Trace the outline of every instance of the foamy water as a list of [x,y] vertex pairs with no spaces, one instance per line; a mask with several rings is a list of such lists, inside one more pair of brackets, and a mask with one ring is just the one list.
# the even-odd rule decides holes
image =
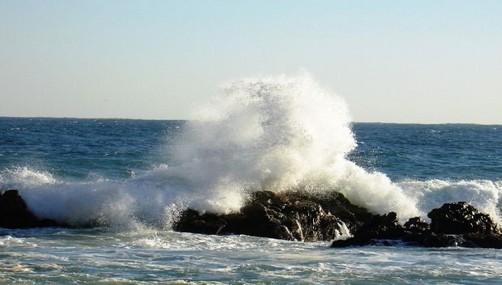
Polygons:
[[502,252],[498,250],[453,248],[439,249],[429,249],[398,247],[375,247],[330,249],[327,243],[310,243],[286,241],[244,236],[212,236],[145,229],[139,231],[117,232],[97,229],[80,230],[45,229],[37,232],[13,231],[8,236],[0,236],[0,246],[2,261],[0,268],[0,284],[67,284],[71,283],[90,284],[376,284],[500,284]]

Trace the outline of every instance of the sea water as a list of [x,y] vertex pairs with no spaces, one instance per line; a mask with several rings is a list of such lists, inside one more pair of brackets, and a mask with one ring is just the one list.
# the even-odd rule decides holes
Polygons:
[[0,190],[18,189],[32,211],[39,216],[78,226],[93,223],[96,227],[71,229],[55,228],[18,230],[0,229],[0,284],[9,284],[373,284],[378,283],[411,284],[500,284],[502,280],[502,250],[457,248],[428,249],[405,246],[374,246],[332,249],[329,242],[306,243],[237,235],[215,236],[173,232],[171,227],[180,211],[187,207],[222,213],[238,211],[250,193],[260,190],[285,191],[301,188],[305,191],[320,192],[334,189],[343,193],[353,202],[375,213],[397,212],[401,220],[414,216],[426,217],[427,212],[447,202],[467,201],[500,222],[502,179],[502,126],[459,124],[436,125],[352,123],[348,108],[343,99],[325,90],[306,74],[292,77],[280,76],[236,81],[225,86],[221,95],[195,111],[191,121],[166,121],[91,119],[0,118]]

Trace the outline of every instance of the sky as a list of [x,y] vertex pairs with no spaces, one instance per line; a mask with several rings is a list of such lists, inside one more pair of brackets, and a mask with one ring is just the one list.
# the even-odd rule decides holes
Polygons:
[[0,116],[31,117],[190,119],[191,111],[219,92],[221,84],[239,78],[308,72],[326,89],[347,100],[354,121],[361,122],[502,124],[502,1],[492,0],[417,1],[367,0],[336,1],[332,0],[241,0],[128,1],[124,0],[0,0]]

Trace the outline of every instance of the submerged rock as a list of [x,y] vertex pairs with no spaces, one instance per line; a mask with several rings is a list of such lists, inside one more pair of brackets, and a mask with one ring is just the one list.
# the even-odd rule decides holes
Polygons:
[[17,190],[8,190],[0,193],[0,227],[7,228],[25,228],[44,227],[61,226],[54,221],[46,219],[38,219],[28,208],[25,202],[19,194]]

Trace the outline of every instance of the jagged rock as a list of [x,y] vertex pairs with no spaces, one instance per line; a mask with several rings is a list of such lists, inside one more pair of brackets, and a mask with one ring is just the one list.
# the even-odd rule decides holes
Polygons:
[[374,215],[355,232],[353,237],[345,240],[337,240],[332,243],[332,247],[343,247],[355,245],[359,246],[364,245],[370,245],[377,244],[379,240],[383,239],[392,240],[397,240],[402,238],[405,234],[403,226],[400,225],[395,212],[391,212],[385,215]]
[[268,191],[261,191],[253,194],[250,199],[239,213],[220,215],[208,213],[201,214],[189,209],[184,212],[174,229],[180,231],[213,234],[242,234],[280,239],[308,241],[331,240],[338,236],[344,224],[350,228],[354,236],[345,240],[336,240],[332,243],[332,247],[338,247],[372,245],[391,245],[398,241],[403,241],[414,245],[428,247],[444,247],[453,246],[502,248],[502,235],[488,215],[479,212],[472,206],[463,202],[446,204],[440,208],[432,210],[428,215],[431,219],[431,225],[418,217],[411,218],[403,226],[399,222],[396,213],[392,212],[385,215],[372,215],[362,208],[352,205],[342,194],[334,192],[324,196],[318,195],[313,196],[303,192],[276,193]]
[[438,234],[442,234],[455,235],[462,238],[457,241],[459,246],[470,247],[502,248],[502,235],[498,227],[487,214],[481,213],[474,207],[464,202],[458,202],[456,203],[448,203],[437,209],[432,210],[428,215],[431,220],[431,231]]
[[196,233],[205,234],[219,234],[222,228],[226,225],[226,221],[218,217],[217,215],[209,213],[200,214],[200,213],[196,211],[191,209],[186,209],[182,214],[178,221],[179,231]]
[[17,190],[8,190],[1,193],[0,196],[0,227],[7,228],[23,228],[44,227],[59,226],[56,222],[46,219],[38,219],[28,208],[25,202],[19,194]]
[[[312,241],[331,240],[339,236],[347,225],[355,235],[350,239],[333,241],[332,247],[339,247],[369,245],[392,245],[398,240],[425,247],[445,247],[450,246],[502,248],[502,232],[487,214],[480,213],[476,208],[464,202],[448,203],[437,209],[433,209],[428,215],[431,219],[430,225],[418,217],[412,218],[403,225],[399,224],[396,213],[392,212],[385,215],[372,215],[365,209],[351,204],[341,193],[333,192],[323,195],[313,195],[303,192],[276,193],[268,191],[261,191],[253,194],[239,213],[224,214],[200,213],[191,209],[185,209],[174,226],[174,230],[188,232],[207,234],[243,234],[289,240]],[[0,228],[21,228],[67,226],[48,219],[39,219],[31,212],[17,190],[8,190],[0,194]]]
[[471,247],[502,248],[502,235],[496,225],[487,214],[479,213],[477,209],[470,205],[464,202],[448,203],[437,209],[433,209],[428,215],[431,219],[430,225],[418,217],[412,218],[407,221],[402,228],[397,222],[397,218],[394,213],[382,216],[376,216],[371,219],[358,230],[352,238],[342,241],[334,241],[331,247],[340,247],[383,244],[379,241],[387,239],[394,240],[399,240],[419,246],[428,247],[445,247],[454,246]]
[[391,212],[387,214],[380,216],[381,215],[376,215],[361,227],[360,232],[372,238],[389,239],[396,239],[402,237],[404,230],[403,226],[399,224],[396,212]]
[[410,218],[404,225],[405,232],[406,231],[412,233],[422,233],[430,230],[430,225],[421,218],[419,217],[413,217],[415,218]]
[[[335,192],[331,195],[321,197],[309,195],[301,192],[277,193],[269,191],[260,191],[254,193],[240,212],[225,215],[205,214],[193,214],[193,210],[188,210],[183,213],[180,220],[175,224],[174,229],[178,231],[197,232],[203,232],[213,234],[240,234],[290,240],[310,241],[331,240],[344,231],[344,224],[347,223],[354,227],[362,222],[358,218],[372,216],[366,210],[352,205],[340,194]],[[334,215],[331,211],[343,214],[344,219]]]
[[459,202],[455,203],[448,203],[437,209],[435,209],[428,213],[428,216],[431,220],[431,230],[436,233],[453,234],[482,233],[487,234],[495,232],[497,227],[496,225],[487,214],[479,213],[477,209],[470,205],[464,202]]
[[323,209],[343,221],[351,232],[355,232],[365,223],[373,217],[373,214],[369,213],[367,209],[354,205],[341,193],[333,191],[330,191],[324,194],[312,195],[302,192],[295,193],[294,195],[300,199],[304,199],[312,201],[321,205]]

